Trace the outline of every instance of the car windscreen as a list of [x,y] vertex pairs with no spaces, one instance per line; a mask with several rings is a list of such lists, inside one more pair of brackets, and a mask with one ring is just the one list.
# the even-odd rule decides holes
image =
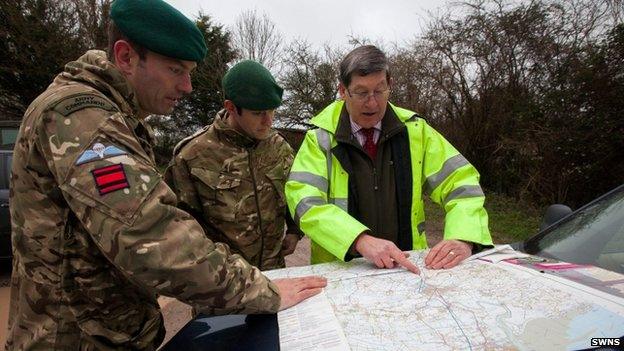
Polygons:
[[563,261],[584,264],[590,264],[614,271],[624,273],[624,187],[617,188],[617,190],[572,214],[568,219],[557,225],[552,229],[527,241],[525,248],[528,253],[542,256],[555,258]]

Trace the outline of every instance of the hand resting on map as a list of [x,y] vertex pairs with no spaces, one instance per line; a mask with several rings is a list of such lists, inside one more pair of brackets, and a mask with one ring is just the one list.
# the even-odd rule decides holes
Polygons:
[[281,300],[279,310],[283,310],[293,306],[308,298],[320,293],[327,284],[326,278],[318,276],[307,276],[305,277],[276,279],[272,281],[278,288]]
[[425,258],[425,266],[429,269],[448,269],[457,265],[472,254],[472,243],[456,240],[442,240],[432,248]]

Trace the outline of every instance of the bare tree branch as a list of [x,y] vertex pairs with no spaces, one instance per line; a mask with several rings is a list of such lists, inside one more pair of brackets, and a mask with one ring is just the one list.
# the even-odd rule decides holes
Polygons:
[[256,61],[262,64],[275,74],[279,74],[281,70],[281,48],[283,39],[282,35],[276,27],[274,23],[267,14],[259,14],[254,10],[248,10],[242,12],[237,18],[234,26],[232,29],[232,44],[237,52],[239,59],[248,59]]

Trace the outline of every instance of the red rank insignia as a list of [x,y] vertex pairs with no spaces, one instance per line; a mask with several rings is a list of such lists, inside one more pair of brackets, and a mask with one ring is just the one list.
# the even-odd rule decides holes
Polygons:
[[104,195],[109,193],[115,191],[122,189],[129,188],[129,184],[125,173],[122,164],[114,165],[98,168],[91,171],[94,177],[98,191],[99,191],[100,195]]

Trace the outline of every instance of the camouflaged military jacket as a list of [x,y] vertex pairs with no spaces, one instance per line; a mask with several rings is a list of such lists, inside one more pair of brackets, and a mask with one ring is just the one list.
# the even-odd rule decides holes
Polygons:
[[178,196],[179,205],[204,220],[208,237],[214,241],[227,243],[234,252],[239,253],[252,264],[264,270],[284,267],[284,259],[281,253],[281,246],[284,233],[285,219],[289,219],[289,231],[298,232],[287,212],[284,194],[284,185],[294,157],[293,150],[277,132],[272,131],[267,139],[258,141],[241,134],[230,127],[227,122],[227,111],[223,110],[217,114],[212,125],[179,143],[174,150],[174,158],[166,173],[166,179]]
[[14,255],[8,340],[6,349],[155,349],[163,339],[163,325],[156,294],[171,296],[190,304],[198,310],[211,314],[236,312],[245,313],[276,312],[280,301],[276,286],[238,255],[232,255],[226,246],[207,239],[200,226],[191,216],[175,207],[177,198],[155,169],[150,129],[135,116],[139,115],[138,105],[126,80],[101,51],[89,51],[77,61],[69,63],[48,89],[33,102],[26,112],[18,137],[12,166],[11,209]]

